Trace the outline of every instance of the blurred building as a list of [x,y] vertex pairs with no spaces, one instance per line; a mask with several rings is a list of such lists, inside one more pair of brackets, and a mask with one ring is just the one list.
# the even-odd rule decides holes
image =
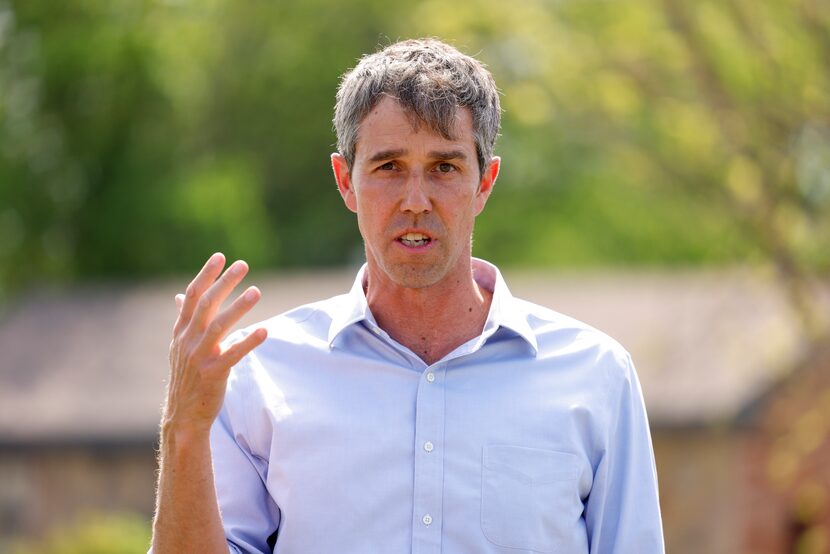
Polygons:
[[[632,352],[642,383],[651,422],[659,475],[667,551],[674,553],[736,553],[827,552],[830,545],[830,351],[808,352],[790,308],[773,282],[748,272],[662,273],[620,272],[590,275],[507,273],[513,293],[586,321],[618,339]],[[167,348],[175,312],[173,298],[178,286],[161,282],[130,286],[97,286],[33,294],[16,302],[0,319],[0,548],[13,535],[35,535],[84,511],[136,511],[151,517],[155,476],[155,443],[167,369]],[[250,323],[302,303],[347,291],[353,277],[350,272],[256,276],[249,278],[263,289],[263,300],[244,322]]]

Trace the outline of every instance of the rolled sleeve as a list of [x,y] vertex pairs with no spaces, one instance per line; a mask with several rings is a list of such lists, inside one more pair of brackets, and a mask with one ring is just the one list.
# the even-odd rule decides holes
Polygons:
[[604,451],[595,472],[593,485],[586,503],[585,517],[591,553],[620,554],[635,552],[646,554],[662,554],[664,549],[656,470],[647,417],[639,382],[631,359],[626,356],[625,371],[621,372],[622,378],[610,379],[610,407]]
[[211,445],[216,492],[224,529],[231,552],[270,552],[269,539],[279,529],[280,511],[266,489],[265,482],[268,464],[265,460],[252,453],[246,427],[242,403],[233,389],[240,384],[232,375],[224,405],[211,429]]

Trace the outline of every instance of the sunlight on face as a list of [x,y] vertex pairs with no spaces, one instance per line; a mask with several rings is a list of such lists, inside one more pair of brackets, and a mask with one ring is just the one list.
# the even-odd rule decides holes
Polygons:
[[421,288],[435,285],[445,280],[457,278],[470,265],[472,231],[475,218],[484,206],[495,176],[488,170],[482,178],[478,165],[470,112],[466,109],[458,109],[453,140],[446,139],[423,125],[413,125],[413,121],[394,99],[385,97],[361,123],[354,165],[350,174],[350,189],[343,195],[348,207],[357,213],[359,226],[365,244],[370,273],[406,288]]

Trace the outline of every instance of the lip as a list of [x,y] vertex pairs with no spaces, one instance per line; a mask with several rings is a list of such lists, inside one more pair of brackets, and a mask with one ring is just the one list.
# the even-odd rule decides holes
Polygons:
[[423,229],[417,228],[406,228],[395,234],[395,240],[398,240],[405,235],[412,233],[415,234],[419,234],[423,235],[427,237],[431,240],[435,240],[432,234],[428,231]]
[[396,239],[395,243],[398,247],[403,249],[408,252],[423,252],[429,249],[433,246],[434,242],[435,241],[431,241],[423,245],[415,246],[409,246],[397,240]]

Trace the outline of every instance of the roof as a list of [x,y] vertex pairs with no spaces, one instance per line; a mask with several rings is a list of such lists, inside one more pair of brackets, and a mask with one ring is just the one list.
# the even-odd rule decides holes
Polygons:
[[[512,293],[582,320],[617,338],[632,354],[640,376],[652,425],[674,426],[729,421],[790,368],[806,347],[780,290],[769,280],[747,271],[711,272],[619,272],[590,274],[505,271],[505,276]],[[33,293],[19,300],[0,319],[0,445],[33,444],[48,442],[152,440],[156,433],[167,373],[167,352],[175,309],[173,297],[188,279],[178,281],[99,285]],[[344,270],[305,273],[258,274],[247,279],[261,287],[264,299],[241,323],[251,323],[304,303],[348,291],[355,272]]]

